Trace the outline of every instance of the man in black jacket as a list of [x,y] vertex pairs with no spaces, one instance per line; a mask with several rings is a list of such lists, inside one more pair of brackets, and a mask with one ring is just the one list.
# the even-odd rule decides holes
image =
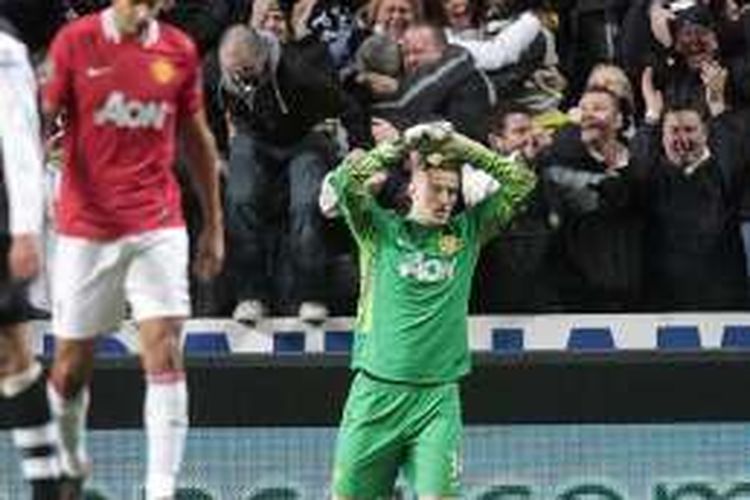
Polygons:
[[[645,259],[646,277],[650,304],[661,310],[735,309],[744,307],[745,291],[745,266],[739,228],[738,206],[743,185],[742,128],[736,117],[726,110],[725,95],[728,72],[724,67],[717,66],[704,73],[705,103],[697,102],[674,103],[666,108],[661,93],[654,88],[650,70],[645,71],[642,85],[646,111],[645,122],[634,141],[633,156],[641,186],[641,201],[646,212],[647,230]],[[711,117],[706,119],[706,106]]]
[[398,92],[390,99],[376,103],[372,110],[373,116],[386,120],[400,130],[404,130],[410,126],[429,121],[442,120],[450,122],[456,130],[478,141],[486,142],[488,134],[488,121],[495,98],[494,88],[486,76],[475,67],[471,55],[460,47],[448,45],[443,29],[431,24],[416,24],[409,27],[403,37],[402,47],[405,75],[400,83]]
[[604,87],[588,87],[578,104],[581,114],[580,125],[565,128],[559,131],[551,146],[539,160],[544,189],[551,211],[551,221],[559,225],[553,244],[550,267],[562,305],[569,311],[616,311],[632,309],[640,300],[642,222],[633,207],[631,184],[631,161],[623,131],[627,128],[626,107],[623,100]]
[[[542,184],[538,183],[525,202],[525,207],[502,233],[483,248],[473,285],[473,295],[477,310],[482,313],[515,312],[539,312],[556,308],[557,302],[552,285],[552,273],[548,265],[550,248],[556,229],[554,218],[550,218],[550,212]],[[491,116],[489,141],[493,150],[505,155],[520,155],[532,170],[536,170],[538,154],[550,142],[545,133],[534,126],[531,111],[519,105],[509,104],[499,106]],[[468,182],[464,179],[464,191]]]
[[234,133],[230,146],[230,163],[227,187],[227,226],[229,234],[229,271],[236,283],[237,306],[234,313],[235,319],[252,324],[261,320],[273,295],[272,276],[277,275],[279,261],[274,254],[283,235],[283,221],[288,221],[288,253],[291,260],[295,290],[301,319],[314,323],[323,321],[327,315],[324,299],[323,275],[326,255],[321,216],[317,207],[318,194],[322,180],[331,163],[331,141],[317,126],[327,118],[340,116],[343,100],[336,74],[327,63],[326,52],[307,45],[280,44],[277,39],[241,25],[229,29],[221,42],[220,53],[224,94]]

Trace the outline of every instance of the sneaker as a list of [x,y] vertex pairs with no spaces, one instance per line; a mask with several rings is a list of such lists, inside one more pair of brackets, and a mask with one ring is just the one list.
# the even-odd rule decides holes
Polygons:
[[301,321],[310,324],[319,325],[325,322],[328,317],[328,309],[325,304],[318,302],[307,301],[302,303],[301,303],[298,314]]
[[244,324],[254,325],[260,322],[264,318],[266,311],[264,303],[259,300],[244,300],[238,304],[234,310],[233,315],[234,320]]

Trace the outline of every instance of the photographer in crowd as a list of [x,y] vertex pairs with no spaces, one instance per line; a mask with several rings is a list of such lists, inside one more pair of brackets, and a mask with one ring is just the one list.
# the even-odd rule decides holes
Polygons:
[[317,199],[321,182],[333,159],[333,146],[328,136],[316,127],[324,119],[339,116],[344,101],[335,72],[329,67],[319,65],[308,57],[305,48],[292,44],[282,44],[274,36],[243,25],[236,25],[225,33],[219,50],[223,92],[234,135],[231,140],[226,202],[229,254],[228,273],[234,281],[237,304],[233,314],[236,320],[256,325],[264,316],[273,298],[273,278],[279,271],[278,247],[288,238],[288,255],[292,265],[295,293],[301,319],[315,324],[327,318],[324,289],[326,249]]

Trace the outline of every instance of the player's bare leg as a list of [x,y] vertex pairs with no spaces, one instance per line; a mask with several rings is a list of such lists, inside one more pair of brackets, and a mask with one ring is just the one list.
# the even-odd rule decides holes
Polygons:
[[75,499],[81,494],[82,484],[89,472],[90,466],[86,451],[85,428],[89,402],[88,388],[93,372],[95,339],[76,340],[65,339],[57,337],[55,353],[48,389],[51,410],[56,422],[59,435],[61,473],[64,479],[60,498]]
[[34,358],[28,345],[29,328],[27,324],[19,323],[0,326],[0,402],[3,424],[12,429],[13,440],[22,457],[21,468],[24,478],[31,483],[33,500],[57,500],[59,476],[60,472],[56,430],[51,417],[42,367]]
[[144,421],[146,426],[148,451],[147,458],[146,499],[151,500],[173,499],[175,491],[177,476],[181,463],[188,426],[188,399],[186,382],[181,350],[180,334],[183,320],[179,318],[159,318],[141,321],[139,327],[141,359],[146,379],[146,395],[144,403]]

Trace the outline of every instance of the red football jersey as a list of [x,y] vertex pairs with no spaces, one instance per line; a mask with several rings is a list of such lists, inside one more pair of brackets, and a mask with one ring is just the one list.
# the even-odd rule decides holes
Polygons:
[[197,52],[189,38],[176,28],[153,21],[139,38],[123,38],[116,28],[112,7],[76,20],[61,29],[51,46],[42,92],[46,107],[62,109],[66,124],[64,140],[64,166],[57,206],[57,229],[61,234],[104,240],[153,229],[183,225],[179,188],[173,167],[176,147],[176,126],[179,118],[190,116],[201,108],[200,72]]

